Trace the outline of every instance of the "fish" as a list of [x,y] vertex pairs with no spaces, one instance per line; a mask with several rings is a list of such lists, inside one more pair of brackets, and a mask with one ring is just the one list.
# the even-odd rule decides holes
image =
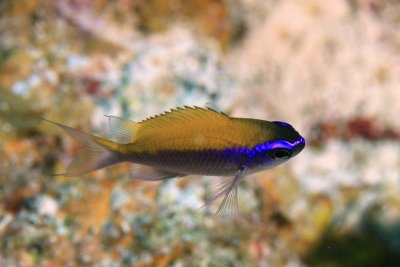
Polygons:
[[232,117],[214,107],[183,106],[173,109],[137,122],[114,116],[107,116],[111,130],[116,137],[115,141],[90,134],[62,124],[50,121],[60,127],[73,138],[81,144],[76,156],[63,175],[68,176],[81,176],[93,171],[124,162],[132,163],[130,174],[131,178],[149,181],[157,181],[193,175],[216,176],[220,177],[212,188],[210,198],[205,202],[207,206],[217,199],[223,198],[217,210],[217,215],[231,215],[238,214],[238,184],[248,175],[272,168],[289,160],[301,152],[305,146],[305,139],[288,123],[277,121],[271,121],[249,118],[240,118]]

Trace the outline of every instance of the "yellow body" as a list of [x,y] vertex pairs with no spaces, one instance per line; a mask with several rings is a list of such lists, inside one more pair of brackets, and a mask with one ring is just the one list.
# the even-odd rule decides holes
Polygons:
[[125,150],[124,153],[135,152],[137,153],[144,152],[152,154],[158,151],[177,150],[181,151],[192,150],[223,149],[229,147],[234,147],[253,146],[260,142],[264,141],[266,135],[263,135],[262,126],[258,120],[250,119],[246,119],[232,118],[223,113],[221,113],[208,109],[193,108],[177,110],[137,123],[137,130],[132,137],[131,141],[132,145],[127,147],[120,147],[118,151]]

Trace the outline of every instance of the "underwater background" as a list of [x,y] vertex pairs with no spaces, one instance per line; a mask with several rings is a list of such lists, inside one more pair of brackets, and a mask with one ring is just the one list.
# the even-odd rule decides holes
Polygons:
[[[0,5],[0,266],[273,266],[330,266],[400,266],[400,1],[358,0],[235,0],[81,0],[1,0]],[[129,179],[129,164],[122,164],[75,178],[51,175],[64,172],[79,147],[66,133],[39,118],[45,118],[106,137],[110,136],[106,115],[122,116],[136,121],[182,105],[204,106],[209,101],[231,116],[284,121],[293,125],[307,140],[307,146],[301,154],[282,166],[247,177],[239,190],[240,217],[227,222],[216,221],[212,213],[200,208],[206,199],[211,177],[192,176],[161,182],[148,182]]]

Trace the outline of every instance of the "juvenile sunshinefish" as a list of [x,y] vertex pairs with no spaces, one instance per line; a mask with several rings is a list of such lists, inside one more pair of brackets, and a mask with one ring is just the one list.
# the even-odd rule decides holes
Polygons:
[[191,175],[223,176],[213,190],[212,195],[206,205],[218,198],[223,197],[217,213],[222,214],[230,214],[238,212],[237,197],[237,186],[246,175],[268,169],[280,164],[297,155],[305,146],[305,139],[290,125],[283,122],[273,121],[273,122],[247,118],[234,118],[213,108],[185,107],[175,109],[139,122],[132,121],[109,115],[110,127],[117,135],[118,142],[108,140],[56,123],[81,144],[81,149],[76,157],[66,170],[65,176],[77,176],[118,163],[125,162],[133,163],[131,174],[132,178],[155,181]]

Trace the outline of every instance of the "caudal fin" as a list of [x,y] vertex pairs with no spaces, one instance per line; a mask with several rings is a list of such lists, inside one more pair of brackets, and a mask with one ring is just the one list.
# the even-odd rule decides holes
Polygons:
[[78,176],[83,175],[92,171],[100,169],[120,162],[120,160],[117,153],[113,151],[111,147],[117,144],[113,142],[78,130],[67,126],[43,119],[59,126],[73,138],[80,143],[79,151],[77,155],[67,169],[64,176]]

